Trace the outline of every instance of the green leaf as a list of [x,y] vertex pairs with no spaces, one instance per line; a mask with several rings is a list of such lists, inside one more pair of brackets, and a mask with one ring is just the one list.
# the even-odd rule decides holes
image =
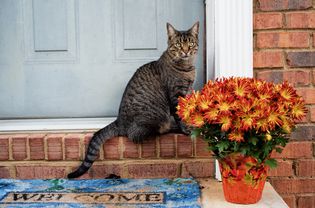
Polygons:
[[223,141],[219,143],[215,146],[218,148],[219,152],[221,152],[228,148],[229,146],[229,142],[227,141]]
[[200,136],[201,133],[201,129],[195,128],[197,129],[193,129],[191,132],[191,136],[194,140],[195,139],[199,136]]
[[249,140],[249,142],[253,144],[254,145],[256,145],[258,141],[259,141],[257,137],[250,137]]
[[250,151],[250,148],[248,146],[244,146],[240,148],[240,152],[244,155],[247,155],[248,151]]
[[274,149],[277,151],[275,152],[282,153],[283,149],[278,147]]
[[271,168],[273,168],[277,167],[277,161],[276,160],[271,158],[272,159],[269,159],[265,160],[265,164]]

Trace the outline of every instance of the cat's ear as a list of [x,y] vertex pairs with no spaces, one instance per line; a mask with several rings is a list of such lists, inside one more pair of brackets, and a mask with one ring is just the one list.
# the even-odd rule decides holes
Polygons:
[[199,29],[199,21],[197,21],[189,30],[190,33],[195,36],[198,37]]
[[169,39],[171,39],[174,35],[175,37],[176,32],[177,32],[175,28],[169,23],[166,24],[167,28],[167,31]]

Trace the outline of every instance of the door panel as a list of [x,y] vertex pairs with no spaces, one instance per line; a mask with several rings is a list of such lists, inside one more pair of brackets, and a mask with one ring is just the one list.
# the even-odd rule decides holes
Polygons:
[[37,0],[33,0],[33,18],[34,40],[34,52],[47,51],[67,51],[68,47],[67,46],[67,14],[66,1],[62,0],[47,1]]
[[198,19],[200,22],[200,47],[197,62],[197,80],[194,87],[200,87],[204,81],[203,68],[203,23],[204,9],[203,0],[77,0],[31,0],[22,0],[18,1],[2,0],[0,6],[0,118],[4,119],[13,118],[48,118],[81,117],[105,117],[116,116],[123,91],[128,81],[139,66],[158,58],[167,47],[166,22],[170,22],[179,30],[189,29]]

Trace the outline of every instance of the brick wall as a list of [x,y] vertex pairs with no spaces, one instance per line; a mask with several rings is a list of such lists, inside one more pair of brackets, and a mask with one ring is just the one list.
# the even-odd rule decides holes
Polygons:
[[273,154],[279,161],[279,166],[276,170],[272,170],[270,180],[272,184],[277,191],[281,195],[291,208],[315,208],[315,134],[315,1],[309,0],[254,0],[254,67],[255,77],[278,83],[286,80],[296,87],[299,94],[303,96],[307,104],[308,114],[299,125],[298,129],[291,136],[291,141],[282,154]]
[[[198,178],[211,177],[214,175],[214,162],[206,148],[206,143],[201,140],[192,141],[189,137],[175,134],[170,134],[151,139],[141,145],[137,145],[123,137],[112,138],[105,143],[101,149],[98,160],[94,164],[90,171],[81,178],[103,178],[113,173],[125,178],[160,178],[165,177],[169,178],[193,176]],[[29,134],[14,134],[0,135],[0,178],[18,178],[22,179],[43,178],[58,178],[65,177],[72,170],[79,165],[84,156],[89,141],[93,133],[66,133],[62,134],[52,133],[39,134],[31,133]]]

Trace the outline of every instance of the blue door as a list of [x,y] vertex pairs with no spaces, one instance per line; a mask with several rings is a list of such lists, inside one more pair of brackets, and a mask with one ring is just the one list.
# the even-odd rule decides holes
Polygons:
[[116,116],[123,91],[128,81],[138,67],[150,61],[158,59],[167,46],[166,22],[171,22],[178,30],[185,30],[191,27],[196,21],[200,21],[200,46],[197,64],[197,79],[195,87],[200,87],[204,79],[203,35],[204,29],[204,0],[15,0],[0,0],[0,119],[25,118],[64,118],[87,117],[105,117]]

